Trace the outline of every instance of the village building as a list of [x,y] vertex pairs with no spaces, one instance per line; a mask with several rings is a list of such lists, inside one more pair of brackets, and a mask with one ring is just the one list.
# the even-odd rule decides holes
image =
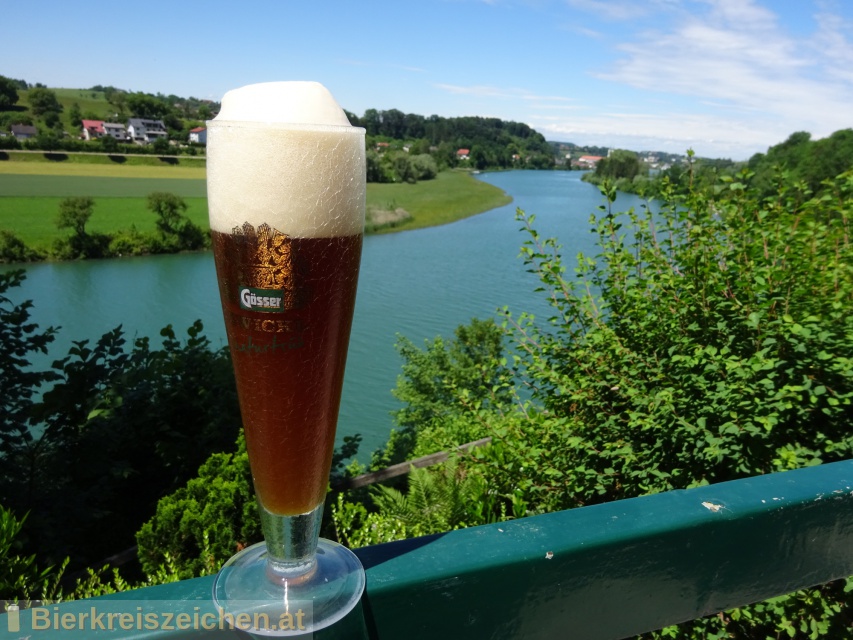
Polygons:
[[11,128],[12,135],[19,141],[21,141],[36,137],[38,133],[37,128],[31,125],[13,124]]
[[162,120],[155,120],[136,118],[130,118],[128,121],[127,131],[130,139],[139,144],[148,144],[160,138],[168,138],[168,133],[165,125]]
[[207,133],[205,127],[197,127],[190,130],[189,135],[189,141],[193,143],[206,144],[207,140]]

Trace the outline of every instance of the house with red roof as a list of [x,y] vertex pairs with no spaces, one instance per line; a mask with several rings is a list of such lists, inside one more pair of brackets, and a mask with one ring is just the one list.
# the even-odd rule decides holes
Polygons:
[[206,127],[196,127],[191,129],[189,133],[189,141],[195,143],[202,144],[206,144]]
[[470,150],[466,148],[461,148],[457,150],[456,155],[458,160],[465,160],[469,159],[470,154]]
[[580,168],[593,169],[595,168],[599,161],[603,159],[603,156],[584,155],[577,160],[577,164]]
[[103,137],[105,134],[104,125],[104,121],[82,119],[82,137],[86,140],[91,140]]
[[84,119],[82,122],[82,137],[86,140],[92,140],[101,138],[105,136],[109,136],[119,141],[128,141],[127,131],[124,125],[120,123],[110,123],[98,120],[90,120]]

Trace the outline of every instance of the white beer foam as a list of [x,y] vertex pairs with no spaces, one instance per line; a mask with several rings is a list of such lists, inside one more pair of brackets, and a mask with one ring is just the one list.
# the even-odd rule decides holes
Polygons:
[[208,123],[207,161],[208,201],[211,229],[227,233],[247,222],[256,227],[265,223],[292,237],[332,237],[360,233],[363,227],[365,204],[365,165],[364,130],[350,125],[343,111],[325,87],[315,82],[279,82],[251,85],[225,93],[218,117]]

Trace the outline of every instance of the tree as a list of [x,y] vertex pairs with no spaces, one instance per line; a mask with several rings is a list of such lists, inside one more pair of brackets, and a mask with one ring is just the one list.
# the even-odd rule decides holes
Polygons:
[[161,155],[169,153],[171,150],[171,146],[167,137],[158,137],[151,145],[153,150],[157,153]]
[[105,135],[98,139],[104,151],[108,153],[113,153],[118,150],[118,142],[113,136],[109,135]]
[[94,206],[94,201],[92,197],[84,197],[67,197],[60,202],[59,213],[56,222],[58,228],[63,229],[67,228],[72,230],[72,236],[66,239],[57,239],[54,244],[53,252],[55,256],[61,259],[94,258],[102,257],[110,239],[104,234],[87,234],[85,227],[92,215]]
[[58,114],[62,112],[63,108],[59,102],[55,93],[47,88],[40,87],[29,90],[28,98],[33,115],[39,117],[46,117],[50,114]]
[[201,228],[186,218],[183,214],[187,209],[187,204],[183,199],[173,193],[165,192],[154,192],[148,195],[147,207],[158,216],[156,224],[161,236],[162,247],[158,251],[196,250],[205,246],[206,236]]
[[182,223],[185,219],[183,214],[187,209],[187,204],[183,199],[173,193],[165,192],[153,192],[148,195],[147,202],[147,208],[158,216],[156,224],[159,231],[165,235],[173,235],[177,233]]
[[489,164],[489,159],[482,145],[472,147],[470,155],[470,162],[476,169],[481,170],[485,169]]
[[130,94],[126,94],[126,105],[135,117],[143,118],[158,119],[163,117],[172,111],[171,105],[157,97],[139,92]]
[[81,238],[86,237],[85,227],[92,215],[94,206],[94,199],[88,195],[81,197],[69,197],[65,198],[60,202],[59,209],[59,213],[56,224],[59,229],[70,228],[75,236]]
[[614,150],[609,157],[601,159],[596,166],[595,175],[600,178],[609,178],[613,180],[620,179],[633,180],[635,176],[640,175],[643,171],[643,166],[638,156],[635,152],[624,150]]
[[79,128],[82,124],[82,113],[78,103],[74,102],[69,110],[69,119],[72,125]]
[[0,110],[8,109],[17,103],[19,96],[18,96],[16,83],[12,80],[4,76],[0,76]]
[[124,115],[127,109],[127,93],[123,91],[110,87],[105,90],[105,96],[108,102],[116,108],[119,115]]
[[51,327],[41,332],[35,323],[30,322],[31,300],[16,305],[5,295],[8,289],[19,287],[26,277],[23,269],[0,273],[0,457],[4,462],[0,467],[0,483],[8,470],[5,460],[15,452],[26,446],[33,439],[29,429],[33,406],[40,386],[54,379],[54,374],[34,370],[30,365],[30,354],[46,353],[48,344],[54,340],[56,329]]

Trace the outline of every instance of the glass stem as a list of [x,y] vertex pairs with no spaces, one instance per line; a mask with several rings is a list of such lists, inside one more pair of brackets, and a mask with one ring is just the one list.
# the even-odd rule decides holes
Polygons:
[[268,555],[267,576],[274,581],[282,581],[309,574],[315,566],[315,559],[324,506],[322,503],[308,513],[290,516],[274,514],[266,510],[263,505],[259,504],[261,525],[266,544]]

